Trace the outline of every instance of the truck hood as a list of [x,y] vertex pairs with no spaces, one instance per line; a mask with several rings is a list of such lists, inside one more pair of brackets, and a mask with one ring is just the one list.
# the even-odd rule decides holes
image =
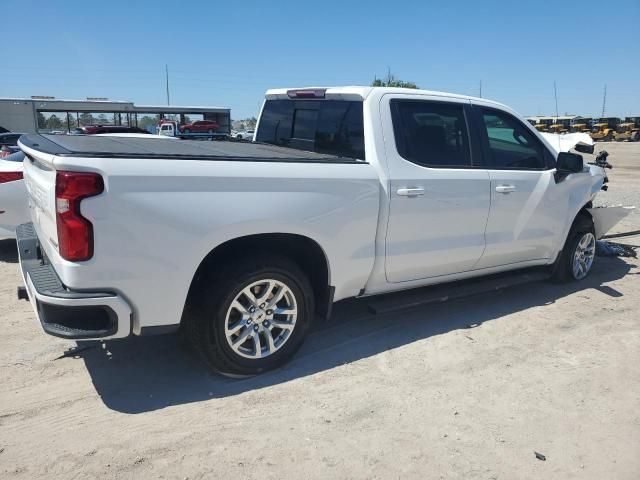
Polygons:
[[539,132],[540,134],[554,150],[556,154],[562,152],[567,152],[579,144],[593,148],[594,142],[592,138],[587,133],[579,132],[581,133],[558,134],[543,132]]

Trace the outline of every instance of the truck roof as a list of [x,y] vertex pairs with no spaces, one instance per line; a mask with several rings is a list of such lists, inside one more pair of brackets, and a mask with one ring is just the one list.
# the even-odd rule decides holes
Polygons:
[[508,107],[498,102],[482,98],[445,92],[420,89],[415,89],[391,87],[349,86],[326,87],[317,86],[315,87],[298,87],[271,89],[267,90],[265,96],[268,99],[288,99],[291,91],[299,90],[308,91],[321,90],[325,91],[325,98],[340,100],[364,100],[374,92],[379,95],[388,94],[414,94],[445,97],[460,99],[473,100],[496,105],[507,109]]
[[88,135],[60,135],[31,134],[20,137],[19,145],[41,152],[62,157],[107,158],[129,158],[198,160],[276,162],[341,163],[367,163],[361,160],[311,152],[265,144],[250,142],[179,140],[148,135],[150,138]]

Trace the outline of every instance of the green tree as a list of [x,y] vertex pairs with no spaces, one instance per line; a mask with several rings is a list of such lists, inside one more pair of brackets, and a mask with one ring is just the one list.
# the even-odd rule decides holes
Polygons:
[[50,130],[59,130],[66,127],[63,123],[63,122],[59,117],[54,114],[52,114],[46,121],[46,127]]
[[394,87],[415,89],[419,88],[414,82],[406,81],[401,80],[396,78],[389,70],[385,79],[380,79],[375,76],[371,86],[376,87]]
[[80,114],[79,118],[79,122],[81,126],[87,126],[95,124],[95,122],[94,118],[92,114],[87,112],[84,112]]
[[41,129],[47,128],[46,127],[46,119],[43,113],[42,112],[38,112],[37,115],[38,128]]
[[160,119],[159,115],[149,116],[150,115],[146,115],[138,119],[138,127],[142,129],[149,130],[149,127],[155,127],[158,123]]

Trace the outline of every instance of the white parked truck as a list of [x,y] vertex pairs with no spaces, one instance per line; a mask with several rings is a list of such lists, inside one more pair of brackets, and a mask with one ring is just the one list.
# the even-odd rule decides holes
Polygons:
[[455,281],[529,267],[545,268],[558,279],[581,280],[588,274],[594,261],[596,241],[612,221],[591,203],[607,178],[602,167],[585,164],[581,155],[561,151],[510,108],[487,100],[437,92],[389,88],[346,87],[269,90],[262,108],[254,142],[161,142],[143,138],[29,135],[19,141],[26,155],[24,176],[30,199],[32,223],[19,226],[17,234],[25,287],[18,294],[29,298],[46,333],[72,339],[109,339],[174,331],[180,327],[211,368],[226,374],[251,375],[283,364],[300,346],[314,318],[329,314],[333,301]]

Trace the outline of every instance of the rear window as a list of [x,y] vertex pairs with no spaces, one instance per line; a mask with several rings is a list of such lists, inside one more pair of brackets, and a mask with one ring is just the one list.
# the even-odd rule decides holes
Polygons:
[[256,141],[308,151],[365,160],[363,114],[363,103],[359,101],[319,100],[267,100],[264,107],[257,132]]

